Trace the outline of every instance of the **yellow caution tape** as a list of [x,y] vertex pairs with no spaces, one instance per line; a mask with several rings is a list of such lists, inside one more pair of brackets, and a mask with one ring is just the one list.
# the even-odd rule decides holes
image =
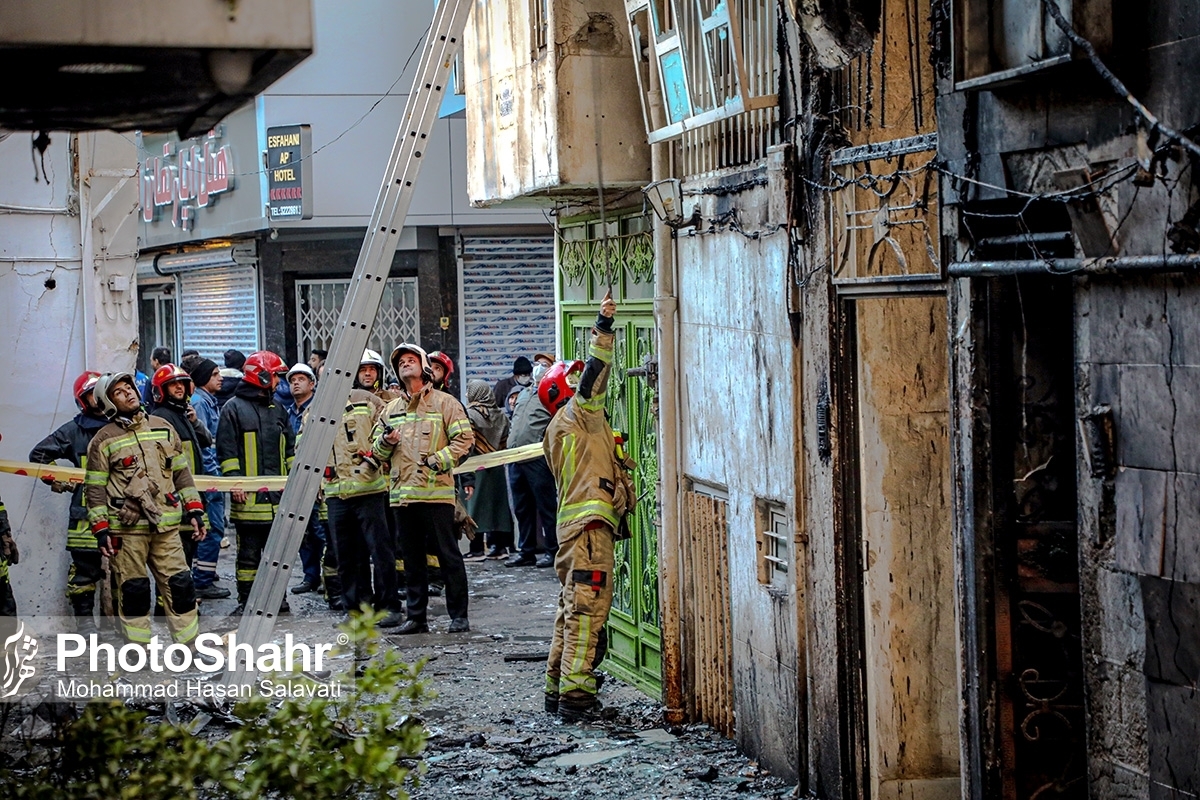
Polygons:
[[498,451],[483,455],[479,455],[468,459],[453,470],[453,474],[463,474],[496,466],[535,459],[544,455],[543,447],[540,442],[511,449]]
[[[237,489],[249,492],[279,491],[285,488],[287,476],[223,477],[194,475],[193,479],[199,492],[227,492]],[[83,483],[85,471],[80,468],[55,465],[48,465],[0,459],[0,472],[29,477],[72,483]],[[470,458],[454,469],[454,474],[462,474],[515,462],[530,460],[542,456],[543,450],[540,442],[517,448],[495,452]]]

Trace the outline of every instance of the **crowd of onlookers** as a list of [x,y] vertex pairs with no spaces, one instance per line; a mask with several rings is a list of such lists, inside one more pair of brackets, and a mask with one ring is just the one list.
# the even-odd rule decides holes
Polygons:
[[[169,348],[157,347],[150,354],[150,375],[138,371],[126,376],[135,389],[142,415],[166,422],[186,459],[189,473],[199,476],[286,474],[297,437],[302,435],[306,413],[319,389],[327,351],[313,348],[307,360],[288,367],[275,354],[225,351],[221,364],[187,349],[175,363]],[[459,475],[454,482],[454,502],[479,532],[470,542],[465,561],[503,558],[506,567],[552,566],[557,545],[555,537],[556,488],[544,457]],[[406,559],[393,514],[383,514],[391,548],[335,547],[329,519],[330,498],[322,495],[314,509],[300,551],[302,575],[292,594],[321,593],[333,611],[372,601],[398,621],[404,606],[413,561]],[[413,346],[424,359],[430,385],[461,410],[473,436],[469,456],[542,442],[550,417],[537,395],[537,382],[554,361],[546,354],[517,358],[512,373],[492,386],[478,379],[468,382],[464,407],[454,394],[454,362],[438,350],[427,354]],[[237,538],[236,580],[240,612],[245,603],[278,500],[278,493],[210,492],[202,492],[204,536],[199,538],[181,521],[179,537],[196,601],[229,598],[233,592],[221,585],[217,567],[223,550]],[[89,372],[80,375],[73,388],[79,414],[34,447],[29,460],[46,464],[64,461],[85,468],[92,438],[114,420],[132,419],[137,412],[122,416],[108,397],[94,397],[99,379],[110,394],[125,374]],[[94,630],[97,590],[104,576],[98,544],[81,485],[52,479],[46,481],[55,492],[73,492],[66,545],[72,556],[66,591],[81,630]],[[368,430],[378,423],[385,405],[403,394],[398,361],[389,375],[380,354],[366,351],[354,388],[378,398],[369,416]],[[424,576],[434,594],[441,592],[447,579],[440,562],[445,558],[432,534],[424,535]],[[373,594],[371,576],[394,570],[394,578],[383,583],[394,596],[385,600]],[[279,432],[263,424],[255,402],[278,412]],[[0,604],[13,605],[5,563],[0,565]],[[156,614],[172,615],[162,590],[156,593]],[[339,550],[367,563],[339,566]],[[4,529],[0,541],[10,542],[15,564],[16,543]],[[265,470],[269,450],[282,454]]]

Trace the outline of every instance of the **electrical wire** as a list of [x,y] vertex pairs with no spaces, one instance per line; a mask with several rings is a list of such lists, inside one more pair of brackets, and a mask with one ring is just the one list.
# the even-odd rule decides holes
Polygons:
[[[379,96],[371,106],[351,124],[329,141],[316,148],[306,157],[300,157],[289,163],[300,163],[308,159],[312,159],[320,152],[334,144],[360,125],[385,99],[392,96],[392,92],[408,70],[412,60],[419,51],[427,36],[432,25],[432,20],[420,37],[401,68],[397,77],[383,95]],[[248,177],[261,175],[269,171],[266,167],[244,172],[229,173],[229,177]],[[138,143],[125,134],[119,133],[125,139],[136,147]]]

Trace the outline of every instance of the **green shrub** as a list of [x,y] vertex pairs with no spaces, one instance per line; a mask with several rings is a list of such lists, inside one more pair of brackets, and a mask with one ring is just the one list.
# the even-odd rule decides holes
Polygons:
[[[147,712],[126,707],[122,702],[90,702],[78,719],[63,726],[56,741],[29,754],[41,765],[0,774],[0,794],[22,798],[57,800],[65,796],[157,800],[161,798],[338,798],[407,796],[403,787],[425,742],[425,729],[412,713],[426,692],[418,677],[423,664],[407,665],[392,649],[381,653],[374,624],[382,615],[354,615],[342,628],[354,646],[372,656],[357,679],[345,679],[340,698],[273,699],[257,696],[233,706],[233,717],[241,723],[223,738],[214,737],[215,724],[196,736],[176,724],[148,719]],[[287,680],[309,681],[299,674]]]

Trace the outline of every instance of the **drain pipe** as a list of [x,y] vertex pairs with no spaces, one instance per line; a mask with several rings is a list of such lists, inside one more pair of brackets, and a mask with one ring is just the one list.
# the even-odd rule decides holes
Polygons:
[[[678,352],[678,305],[676,278],[675,242],[671,229],[656,218],[654,232],[655,276],[654,313],[658,335],[658,422],[659,426],[658,549],[663,696],[666,722],[678,725],[685,717],[682,646],[683,531],[681,522],[679,469],[681,448]],[[652,182],[672,177],[670,143],[651,144]],[[664,117],[657,70],[652,63],[647,98],[652,124],[657,125]]]
[[1161,254],[1157,255],[1117,256],[1090,258],[1052,258],[1029,260],[954,262],[949,265],[948,273],[949,277],[994,277],[1033,274],[1038,275],[1070,275],[1074,274],[1107,275],[1128,272],[1163,272],[1188,271],[1200,268],[1200,254]]

